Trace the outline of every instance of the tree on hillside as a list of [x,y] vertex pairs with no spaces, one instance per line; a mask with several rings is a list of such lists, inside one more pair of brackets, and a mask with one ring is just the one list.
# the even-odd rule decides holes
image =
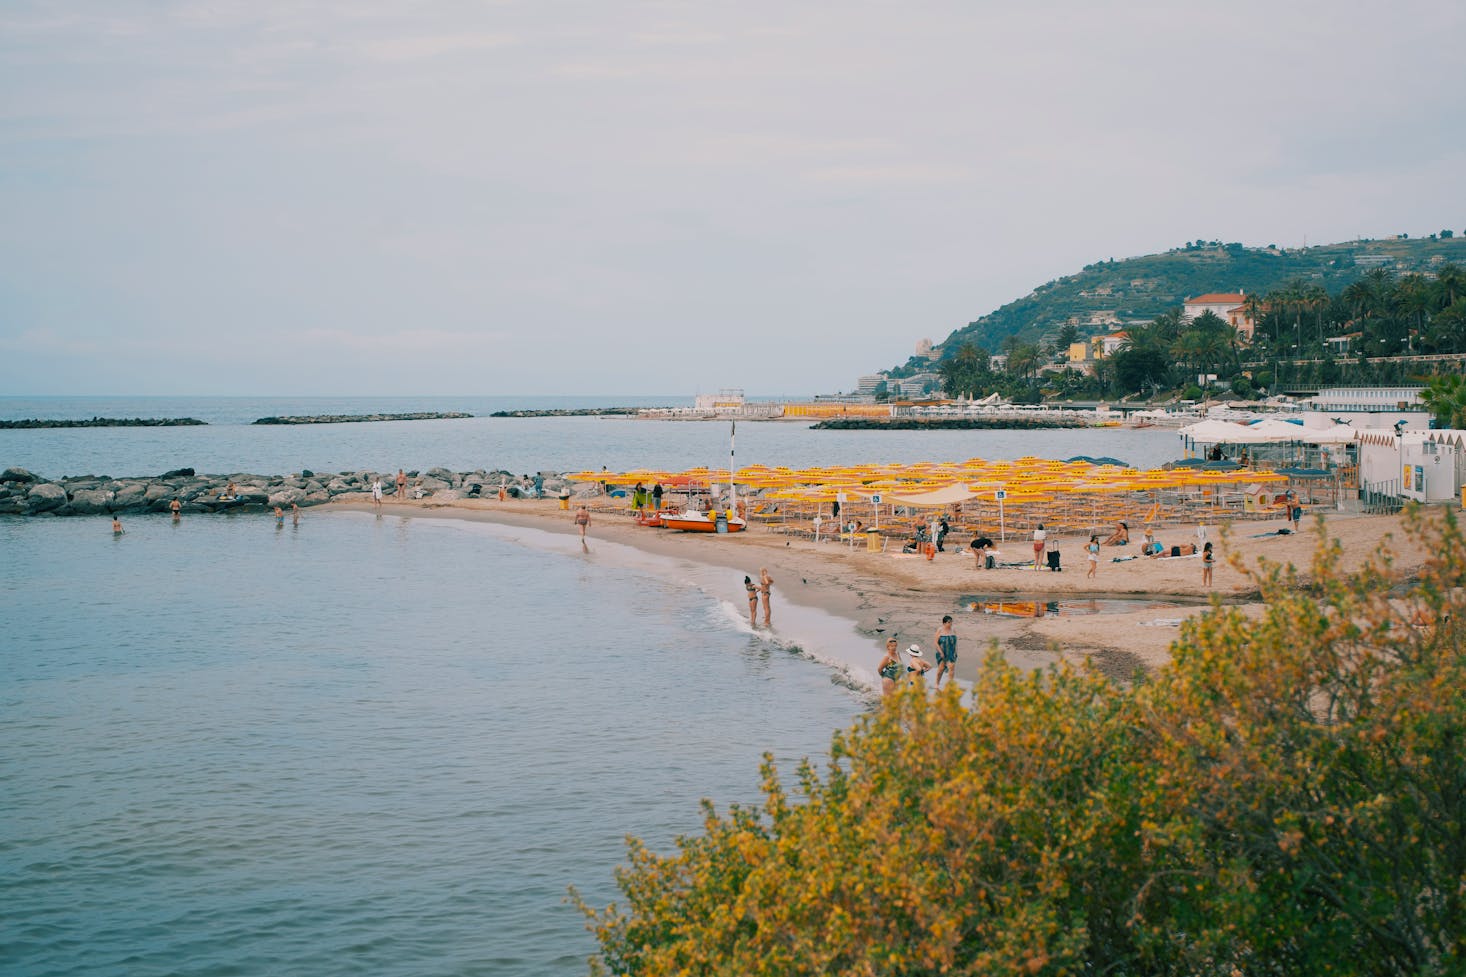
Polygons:
[[1257,615],[1218,605],[1184,626],[1168,666],[1127,686],[1067,666],[1026,673],[990,656],[967,705],[953,686],[935,697],[908,686],[833,740],[825,769],[802,762],[791,790],[765,756],[761,807],[705,808],[703,831],[662,856],[633,841],[628,865],[616,873],[625,904],[586,911],[602,950],[598,968],[627,975],[724,974],[1182,975],[1217,974],[1455,975],[1466,968],[1466,697],[1466,543],[1449,509],[1429,525],[1412,509],[1407,528],[1433,557],[1406,587],[1382,553],[1359,572],[1346,573],[1322,529],[1307,584],[1293,568],[1262,563],[1248,574],[1265,605]]
[[949,397],[974,397],[986,391],[991,378],[990,369],[990,358],[987,351],[970,343],[963,343],[955,349],[951,355],[940,362],[936,371],[942,379],[943,387]]

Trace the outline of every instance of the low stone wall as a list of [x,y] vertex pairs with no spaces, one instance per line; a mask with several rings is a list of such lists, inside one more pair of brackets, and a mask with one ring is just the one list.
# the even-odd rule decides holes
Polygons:
[[[167,512],[176,497],[184,512],[261,511],[295,504],[304,507],[336,501],[370,501],[372,481],[380,478],[386,499],[395,494],[395,472],[344,472],[329,474],[304,470],[294,475],[198,474],[192,469],[180,469],[157,476],[119,478],[87,475],[48,480],[18,467],[0,472],[0,515],[43,516],[99,515],[117,513]],[[452,472],[442,467],[408,473],[408,495],[412,498],[432,498],[445,501],[496,495],[502,483],[513,498],[533,495],[533,479],[501,471]],[[551,498],[570,486],[556,473],[541,473],[543,495]],[[231,482],[235,486],[233,495],[225,494]],[[594,486],[581,486],[581,491],[595,491]]]

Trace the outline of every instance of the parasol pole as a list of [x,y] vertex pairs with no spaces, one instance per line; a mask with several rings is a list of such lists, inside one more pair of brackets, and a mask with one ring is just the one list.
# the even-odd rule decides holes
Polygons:
[[730,441],[729,488],[729,513],[736,513],[735,458],[736,424],[736,419],[731,420]]

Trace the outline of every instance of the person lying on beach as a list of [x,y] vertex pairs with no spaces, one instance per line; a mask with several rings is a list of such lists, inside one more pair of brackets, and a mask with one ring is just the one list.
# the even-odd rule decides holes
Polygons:
[[1168,548],[1156,542],[1152,552],[1147,555],[1151,558],[1169,559],[1174,557],[1191,556],[1197,553],[1197,546],[1193,543],[1172,546]]
[[1115,545],[1119,546],[1128,545],[1129,541],[1128,524],[1122,520],[1117,523],[1117,527],[1114,532],[1103,541],[1101,545]]

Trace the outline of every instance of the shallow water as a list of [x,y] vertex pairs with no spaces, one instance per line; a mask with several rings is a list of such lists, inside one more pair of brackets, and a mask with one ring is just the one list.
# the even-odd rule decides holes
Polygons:
[[262,517],[132,518],[118,539],[102,520],[0,520],[0,611],[8,631],[0,696],[0,785],[7,816],[0,820],[0,955],[6,974],[580,974],[593,943],[563,895],[573,882],[597,905],[616,897],[611,875],[629,832],[664,850],[676,834],[698,830],[697,799],[755,801],[760,752],[771,749],[785,766],[826,750],[831,730],[846,725],[870,700],[843,672],[750,631],[729,602],[674,566],[628,562],[610,545],[543,544],[534,533],[439,520],[309,512],[297,528]]
[[1020,598],[1010,595],[964,595],[957,600],[959,609],[966,612],[1010,617],[1033,618],[1049,616],[1073,617],[1128,613],[1141,610],[1159,610],[1190,606],[1185,602],[1166,599],[1144,598],[1060,596],[1025,595]]

